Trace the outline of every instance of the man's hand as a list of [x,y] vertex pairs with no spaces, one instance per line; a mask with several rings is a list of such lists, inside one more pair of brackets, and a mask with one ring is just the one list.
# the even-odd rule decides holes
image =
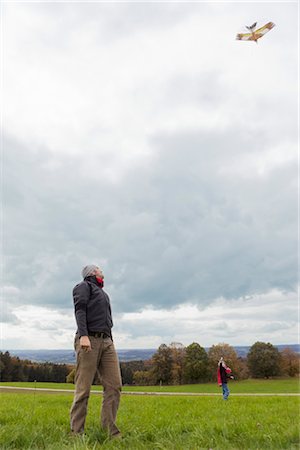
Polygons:
[[80,339],[80,344],[81,348],[85,350],[86,352],[90,352],[91,350],[91,345],[90,340],[88,336],[81,336]]

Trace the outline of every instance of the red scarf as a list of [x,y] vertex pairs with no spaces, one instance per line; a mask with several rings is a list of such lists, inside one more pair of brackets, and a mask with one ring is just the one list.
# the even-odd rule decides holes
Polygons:
[[96,276],[96,279],[98,284],[102,289],[104,285],[104,279]]

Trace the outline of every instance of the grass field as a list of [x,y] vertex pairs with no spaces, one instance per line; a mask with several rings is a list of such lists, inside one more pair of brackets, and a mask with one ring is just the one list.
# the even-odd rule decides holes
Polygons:
[[[110,441],[99,428],[99,416],[101,397],[91,395],[86,426],[86,436],[82,438],[69,437],[69,411],[73,396],[69,394],[42,394],[38,390],[28,393],[14,393],[0,392],[0,449],[26,449],[35,450],[39,449],[56,450],[72,449],[76,450],[119,449],[149,450],[153,449],[192,450],[200,449],[229,450],[299,449],[298,419],[299,415],[299,397],[231,397],[228,402],[224,402],[221,397],[122,397],[118,418],[118,424],[124,436],[122,440]],[[299,386],[295,380],[280,380],[272,380],[272,391],[283,392],[291,381],[288,391]],[[247,382],[241,384],[248,390],[266,388],[265,382]],[[67,387],[56,383],[36,383],[42,387]],[[233,393],[240,383],[232,384]]]
[[[288,379],[254,380],[234,381],[230,383],[230,388],[233,393],[299,393],[300,391],[299,379],[295,378],[288,378]],[[212,393],[220,393],[221,391],[216,383],[203,383],[203,384],[172,386],[124,386],[123,391],[163,392]],[[35,383],[15,382],[0,382],[0,386],[32,387],[41,388],[64,389],[74,390],[74,385],[66,383],[43,383],[39,382]],[[101,390],[102,386],[93,386],[92,390]]]

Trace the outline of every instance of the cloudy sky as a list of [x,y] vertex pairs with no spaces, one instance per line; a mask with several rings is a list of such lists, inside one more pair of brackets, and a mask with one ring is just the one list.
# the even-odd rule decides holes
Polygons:
[[[233,345],[251,345],[258,340],[280,344],[297,343],[297,91],[298,45],[297,2],[3,2],[1,6],[2,34],[1,54],[2,186],[3,205],[1,349],[71,348],[76,328],[73,311],[72,288],[80,279],[81,266],[92,263],[100,265],[105,274],[105,288],[111,299],[114,318],[114,335],[117,348],[154,348],[174,341],[188,344],[195,341],[206,347],[223,341]],[[277,25],[259,43],[235,41],[235,34],[257,20],[260,26],[271,20]]]

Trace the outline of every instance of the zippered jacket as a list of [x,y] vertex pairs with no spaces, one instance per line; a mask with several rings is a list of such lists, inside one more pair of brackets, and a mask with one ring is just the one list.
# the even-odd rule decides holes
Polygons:
[[107,293],[100,286],[95,276],[87,277],[73,288],[73,296],[75,312],[75,316],[77,325],[77,332],[79,336],[85,336],[89,334],[89,332],[103,332],[110,336],[111,336],[111,329],[113,325],[111,309],[109,297]]

